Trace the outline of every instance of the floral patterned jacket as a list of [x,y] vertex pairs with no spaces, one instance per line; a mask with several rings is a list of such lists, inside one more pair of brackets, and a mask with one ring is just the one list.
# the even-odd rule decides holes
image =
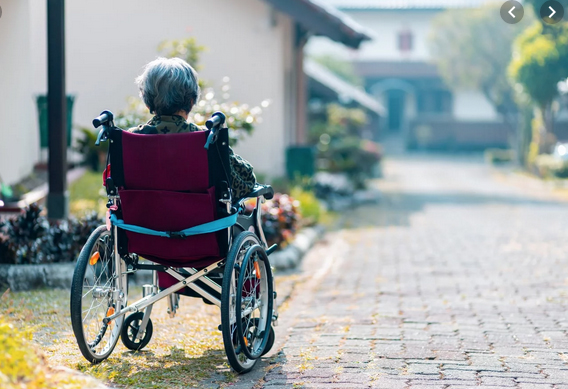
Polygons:
[[[129,129],[130,132],[141,134],[157,134],[180,133],[202,131],[203,129],[192,123],[187,122],[183,117],[176,115],[167,116],[165,115],[156,115],[149,121],[136,127]],[[256,178],[254,174],[252,165],[247,161],[235,153],[229,147],[229,156],[231,171],[233,198],[236,199],[243,197],[252,191],[256,183]]]

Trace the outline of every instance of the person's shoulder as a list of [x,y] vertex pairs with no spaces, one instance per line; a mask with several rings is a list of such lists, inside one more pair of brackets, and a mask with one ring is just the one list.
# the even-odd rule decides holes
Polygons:
[[188,122],[188,131],[190,132],[205,131],[205,128],[199,126],[194,123],[190,122]]
[[156,127],[148,124],[142,124],[136,127],[132,127],[126,131],[136,134],[158,134],[158,131]]
[[160,123],[160,118],[159,116],[155,116],[147,122],[131,128],[126,131],[137,134],[157,134],[158,132],[156,125]]

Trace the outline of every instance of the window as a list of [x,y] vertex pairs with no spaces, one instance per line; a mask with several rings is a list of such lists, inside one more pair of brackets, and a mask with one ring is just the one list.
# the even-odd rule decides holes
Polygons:
[[406,53],[412,51],[413,47],[413,35],[411,31],[409,30],[404,30],[398,33],[398,47],[400,52]]

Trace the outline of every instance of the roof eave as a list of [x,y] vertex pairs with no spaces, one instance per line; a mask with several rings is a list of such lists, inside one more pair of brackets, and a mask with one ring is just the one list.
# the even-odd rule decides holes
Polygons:
[[337,97],[345,96],[363,108],[374,113],[379,116],[384,116],[386,110],[375,98],[369,95],[364,91],[341,79],[334,74],[325,67],[311,60],[306,60],[304,63],[304,70],[307,76],[330,94],[333,94]]
[[362,42],[374,39],[371,33],[348,16],[331,6],[318,0],[265,0],[276,9],[288,15],[306,30],[311,32],[315,35],[325,36],[335,41],[343,44],[354,49],[358,49]]

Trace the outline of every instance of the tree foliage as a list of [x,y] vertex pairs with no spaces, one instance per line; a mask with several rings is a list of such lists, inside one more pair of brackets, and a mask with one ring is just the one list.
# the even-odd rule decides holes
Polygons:
[[523,32],[515,42],[515,51],[513,59],[509,67],[510,76],[522,86],[524,92],[530,97],[533,102],[543,109],[549,106],[558,95],[558,83],[568,77],[568,23],[562,23],[546,28],[541,22],[535,22],[532,26]]
[[[462,90],[467,89],[481,91],[510,125],[516,115],[517,109],[514,98],[514,93],[507,76],[507,68],[511,60],[513,43],[515,38],[522,30],[521,24],[511,25],[505,23],[500,19],[499,5],[492,4],[480,8],[470,10],[466,13],[461,10],[449,10],[439,15],[434,21],[430,41],[430,48],[435,62],[444,81],[454,90]],[[525,18],[531,18],[531,13],[526,11]]]
[[200,60],[201,54],[207,50],[205,46],[198,44],[195,38],[191,37],[189,38],[174,40],[167,40],[160,43],[158,47],[158,52],[168,58],[172,58],[176,57],[184,60],[197,70],[201,70]]

